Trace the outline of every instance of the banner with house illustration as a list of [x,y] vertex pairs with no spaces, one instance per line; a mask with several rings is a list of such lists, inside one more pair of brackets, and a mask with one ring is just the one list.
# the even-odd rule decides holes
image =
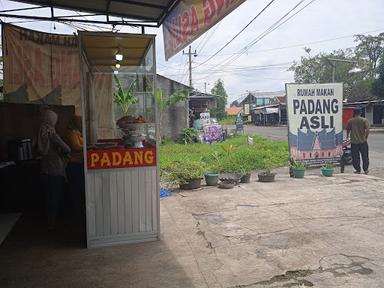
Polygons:
[[165,56],[166,60],[167,60],[183,49],[190,43],[196,39],[244,2],[246,0],[181,0],[167,17],[163,24],[163,32]]
[[38,103],[60,105],[75,105],[77,112],[79,112],[80,102],[80,89],[79,56],[77,38],[73,35],[63,35],[40,32],[8,24],[3,24],[3,31],[4,81],[4,100],[8,102],[19,103]]
[[343,140],[342,115],[343,97],[343,83],[331,83],[329,84],[286,84],[288,121],[289,127],[288,135],[290,156],[296,160],[301,160],[308,164],[317,164],[340,161],[339,160],[343,152],[342,146]]

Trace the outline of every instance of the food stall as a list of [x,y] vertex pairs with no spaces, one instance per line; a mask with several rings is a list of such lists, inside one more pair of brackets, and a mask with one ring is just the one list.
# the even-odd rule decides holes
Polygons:
[[159,174],[157,132],[157,114],[154,95],[156,79],[155,60],[155,35],[90,32],[79,32],[80,67],[81,75],[81,93],[85,164],[84,166],[85,178],[87,246],[92,247],[155,240],[159,238]]

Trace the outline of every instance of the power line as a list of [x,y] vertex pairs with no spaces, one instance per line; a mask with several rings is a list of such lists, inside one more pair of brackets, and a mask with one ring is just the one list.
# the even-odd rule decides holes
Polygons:
[[[321,40],[303,43],[286,46],[271,48],[267,49],[263,49],[252,51],[248,51],[249,54],[256,53],[273,51],[286,49],[291,48],[299,47],[307,45],[320,44],[326,42],[328,42],[353,37],[357,34],[364,34],[376,32],[384,30],[384,28],[380,28],[382,29],[377,29],[375,30],[356,33],[338,37],[325,39]],[[219,56],[225,56],[239,54],[243,52],[236,52],[234,53],[230,53],[218,55]],[[211,56],[212,55],[208,55],[200,54],[200,56],[205,57]],[[354,47],[352,47],[347,47],[343,49],[352,48]]]
[[207,37],[205,42],[203,44],[199,52],[200,53],[202,52],[206,45],[214,34],[215,34],[216,31],[222,22],[221,22],[217,23],[217,24],[211,32],[209,36],[210,37]]
[[[279,63],[266,65],[254,66],[248,66],[240,67],[233,69],[221,70],[223,69],[217,70],[207,70],[207,72],[202,71],[200,74],[210,74],[231,73],[240,73],[252,71],[256,70],[274,70],[279,69],[277,70],[288,68],[287,64],[291,64],[291,62],[286,62],[282,63]],[[169,74],[166,76],[177,76],[181,74],[179,74]],[[184,75],[188,76],[188,73],[184,73]]]
[[255,38],[255,39],[250,42],[240,50],[240,54],[233,57],[233,59],[228,58],[228,59],[227,63],[224,63],[224,65],[235,61],[239,58],[245,53],[253,46],[264,38],[278,28],[285,23],[290,19],[296,15],[297,15],[297,13],[301,11],[310,4],[317,0],[313,0],[297,12],[289,17],[288,19],[283,22],[280,22],[283,20],[300,5],[305,1],[301,0],[292,8],[266,30]]
[[301,0],[291,9],[286,13],[278,20],[262,33],[259,35],[253,40],[241,49],[239,51],[238,55],[231,55],[233,56],[227,58],[223,63],[215,67],[222,67],[237,60],[238,59],[245,53],[254,45],[268,35],[292,18],[296,15],[301,11],[314,2],[315,0],[310,1],[310,2],[294,14],[289,17],[289,18],[282,22],[281,21],[285,18],[292,12],[302,3],[305,1]]
[[[224,49],[235,39],[253,22],[275,1],[276,0],[271,0],[253,19],[245,26],[230,40],[215,53],[201,64],[193,68],[196,68],[202,65],[203,65],[209,61]],[[305,0],[301,0],[303,1]]]

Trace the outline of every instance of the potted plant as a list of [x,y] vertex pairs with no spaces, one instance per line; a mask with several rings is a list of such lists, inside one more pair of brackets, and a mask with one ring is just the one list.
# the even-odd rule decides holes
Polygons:
[[219,180],[223,183],[233,184],[233,186],[238,183],[239,183],[241,178],[244,174],[245,170],[243,167],[243,163],[239,163],[241,162],[236,160],[238,159],[232,155],[228,155],[230,156],[221,157],[217,163],[218,172],[220,173],[219,176]]
[[220,178],[220,182],[218,186],[219,188],[226,189],[232,189],[237,184],[239,180],[231,177],[227,178],[225,176],[221,175]]
[[291,161],[291,165],[290,167],[294,178],[304,178],[305,170],[305,166],[304,162],[303,162],[299,160],[293,160]]
[[258,174],[258,181],[261,182],[274,182],[276,173],[272,172],[269,168],[259,173]]
[[205,169],[204,164],[199,161],[192,161],[187,160],[183,161],[175,161],[170,164],[165,170],[164,174],[162,175],[165,180],[172,183],[179,185],[181,189],[195,189],[201,187],[201,181],[203,177]]
[[331,163],[326,163],[321,169],[322,175],[326,177],[331,177],[333,176],[334,168],[333,164]]
[[240,179],[240,183],[250,183],[251,176],[251,172],[248,170],[243,170],[243,171],[242,175]]

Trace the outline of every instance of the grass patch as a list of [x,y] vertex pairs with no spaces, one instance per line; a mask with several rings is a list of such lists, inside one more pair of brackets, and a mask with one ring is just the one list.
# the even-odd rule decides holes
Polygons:
[[[254,142],[251,146],[247,144],[247,136],[237,136],[220,143],[208,144],[195,143],[186,145],[173,143],[166,143],[160,146],[160,167],[162,174],[179,161],[194,162],[200,162],[208,169],[219,166],[225,171],[237,170],[236,167],[244,166],[249,170],[253,170],[277,167],[286,165],[288,162],[288,145],[287,141],[279,141],[271,140],[258,136],[253,136]],[[234,149],[227,149],[230,147],[234,147]]]
[[226,116],[226,117],[220,120],[219,121],[220,124],[223,125],[229,125],[233,124],[231,125],[235,124],[236,118],[236,116]]

